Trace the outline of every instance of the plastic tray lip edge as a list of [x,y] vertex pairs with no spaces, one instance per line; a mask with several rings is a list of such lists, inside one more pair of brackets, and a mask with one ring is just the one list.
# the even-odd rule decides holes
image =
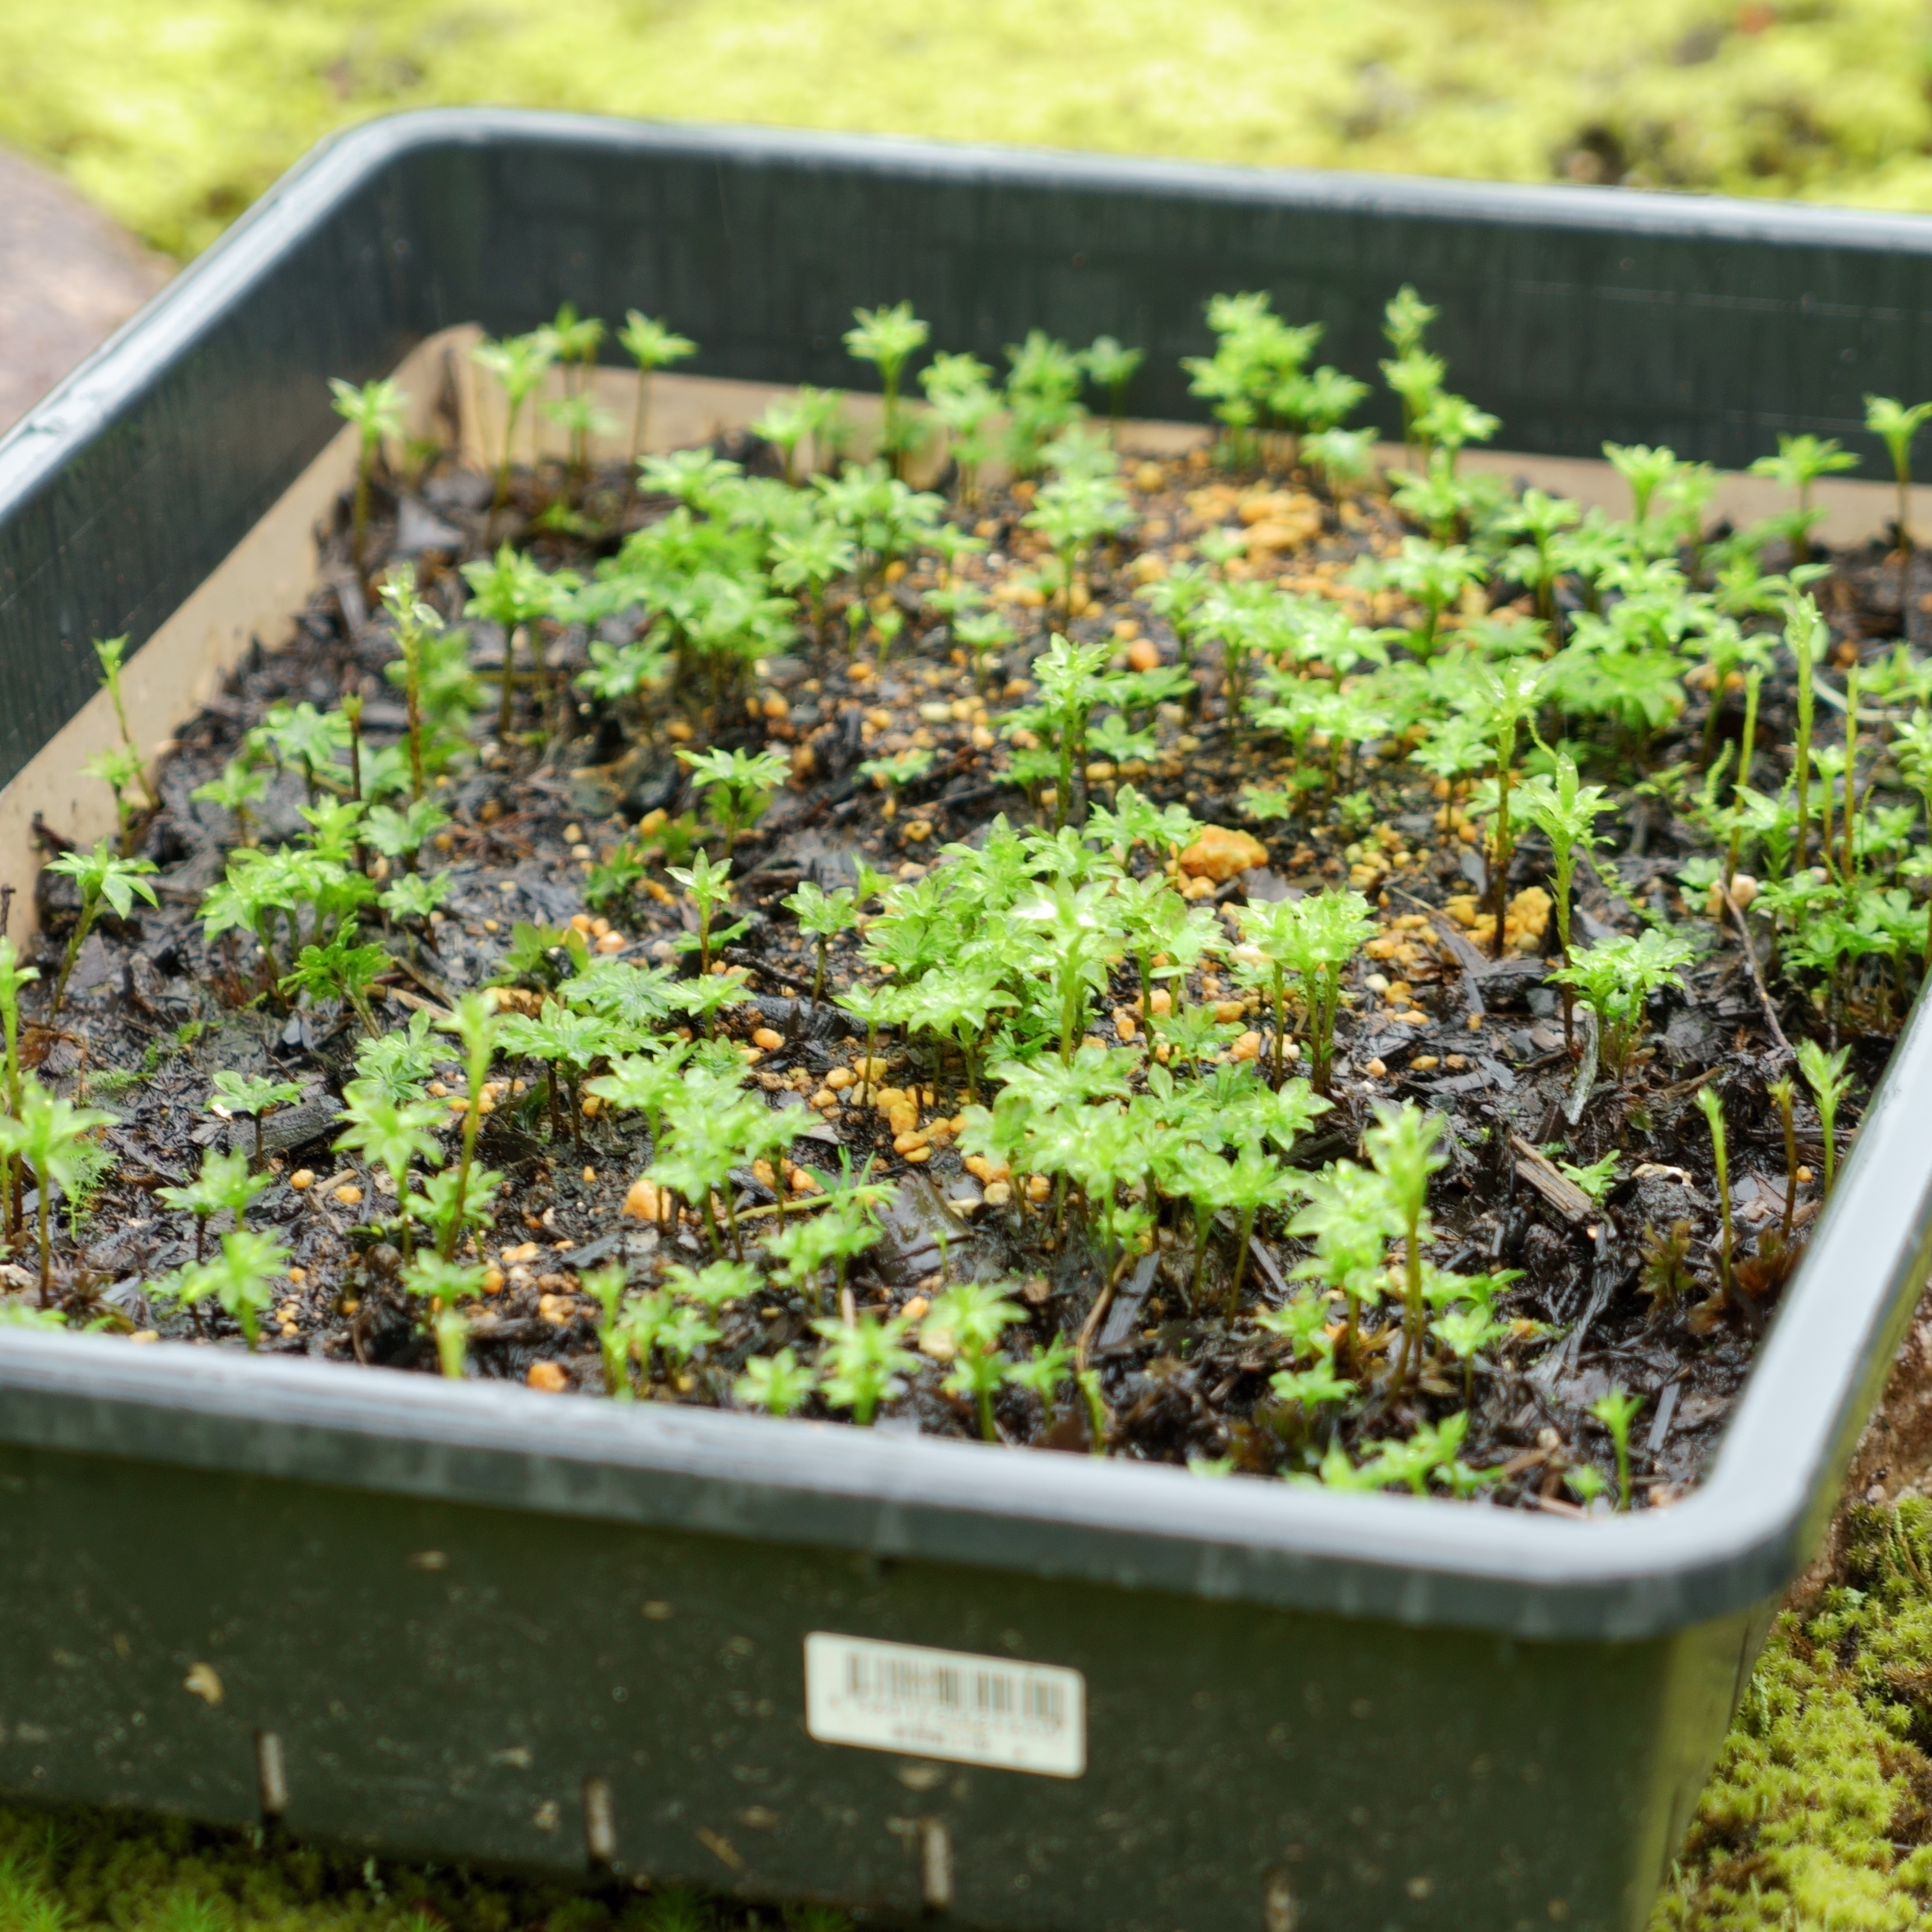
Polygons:
[[[1260,168],[1195,160],[693,121],[632,120],[552,111],[440,106],[380,117],[327,136],[6,433],[0,435],[0,517],[76,447],[99,432],[155,376],[157,347],[178,354],[247,284],[266,273],[305,234],[308,216],[358,191],[404,157],[440,148],[473,148],[506,139],[565,140],[586,146],[644,148],[742,161],[748,156],[798,166],[837,166],[882,173],[913,169],[964,182],[980,177],[1050,189],[1142,182],[1218,198],[1330,213],[1394,212],[1578,231],[1844,249],[1932,250],[1932,217],[1874,210],[1544,184],[1489,182],[1358,171]],[[131,342],[142,350],[141,368],[125,367]]]
[[629,118],[548,110],[453,106],[405,110],[332,134],[286,177],[288,182],[323,152],[356,156],[357,165],[374,169],[415,148],[473,145],[507,136],[620,144],[742,162],[748,156],[796,165],[830,164],[884,173],[913,170],[968,181],[977,177],[1057,189],[1137,182],[1319,212],[1414,212],[1599,232],[1631,230],[1648,238],[1736,239],[1840,248],[1889,248],[1914,244],[1932,253],[1932,215],[1859,206],[1719,195],[1237,163],[879,133],[769,126],[698,118]]
[[[1744,1509],[1708,1487],[1669,1511],[1585,1525],[1394,1496],[1341,1496],[1234,1481],[1205,1484],[1177,1468],[1029,1454],[1022,1460],[974,1443],[867,1434],[843,1424],[774,1420],[696,1409],[616,1411],[498,1384],[448,1388],[432,1377],[398,1376],[358,1394],[366,1369],[296,1360],[219,1359],[186,1344],[131,1348],[103,1338],[21,1331],[0,1336],[0,1390],[10,1397],[0,1441],[51,1452],[140,1460],[451,1502],[622,1522],[651,1522],[775,1543],[788,1538],[692,1509],[671,1519],[564,1492],[588,1472],[625,1485],[667,1480],[727,1496],[755,1491],[773,1504],[813,1498],[869,1520],[862,1534],[789,1538],[1006,1569],[1036,1568],[1014,1544],[1042,1536],[1148,1548],[1163,1559],[1137,1566],[1154,1587],[1181,1588],[1207,1598],[1324,1608],[1366,1595],[1388,1604],[1419,1592],[1424,1622],[1534,1635],[1644,1637],[1754,1604],[1777,1588],[1793,1526],[1772,1498],[1747,1498]],[[381,1442],[421,1456],[419,1480],[300,1465],[322,1437],[352,1457],[356,1444]],[[143,1412],[152,1422],[216,1425],[214,1439],[130,1447],[91,1427],[88,1411]],[[1056,1570],[1106,1580],[1120,1569],[1118,1552],[1068,1548]],[[220,1460],[226,1432],[240,1428],[278,1454]],[[505,1470],[505,1484],[451,1478],[451,1462],[476,1458]],[[34,1427],[34,1400],[63,1404],[62,1427]],[[1288,1574],[1339,1566],[1348,1571],[1300,1588]],[[968,1549],[970,1525],[982,1526],[991,1542]]]

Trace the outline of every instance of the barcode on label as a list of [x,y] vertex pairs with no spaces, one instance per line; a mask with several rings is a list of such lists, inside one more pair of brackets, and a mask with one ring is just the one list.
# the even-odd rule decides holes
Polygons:
[[811,1736],[822,1741],[1066,1778],[1081,1776],[1085,1762],[1084,1678],[1075,1670],[818,1632],[805,1640],[807,1724]]

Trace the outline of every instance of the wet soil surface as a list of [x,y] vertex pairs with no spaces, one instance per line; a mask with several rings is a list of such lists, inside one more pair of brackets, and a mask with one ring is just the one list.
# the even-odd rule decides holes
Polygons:
[[[1007,1347],[1085,1338],[1112,1454],[1270,1474],[1312,1464],[1269,1394],[1282,1346],[1251,1317],[1285,1299],[1309,1246],[1264,1213],[1235,1316],[1225,1313],[1237,1244],[1224,1216],[1196,1299],[1188,1242],[1163,1246],[1121,1275],[1096,1327],[1102,1281],[1089,1244],[954,1144],[966,1103],[956,1066],[886,1036],[868,1095],[858,1028],[830,997],[862,976],[852,934],[832,945],[827,998],[814,1000],[814,950],[782,903],[802,882],[852,885],[862,864],[909,880],[995,818],[1034,823],[1037,802],[1011,782],[1000,715],[1024,700],[1046,632],[1040,597],[1014,574],[1036,558],[1023,487],[961,514],[988,549],[962,567],[1003,598],[1022,639],[978,675],[926,602],[935,566],[919,564],[878,592],[904,620],[889,656],[850,650],[842,610],[760,666],[744,716],[708,716],[696,695],[645,739],[571,688],[593,644],[634,637],[637,616],[539,628],[545,669],[518,688],[512,734],[478,714],[478,755],[434,789],[450,821],[426,860],[452,881],[434,920],[374,934],[392,952],[374,1010],[386,1028],[496,979],[519,926],[575,929],[593,955],[690,971],[692,912],[664,870],[680,818],[696,805],[677,742],[775,748],[794,772],[734,854],[736,935],[723,952],[751,994],[722,1018],[766,1102],[813,1114],[786,1174],[745,1168],[734,1178],[749,1255],[772,1207],[832,1182],[844,1158],[892,1184],[880,1243],[852,1268],[850,1312],[915,1314],[950,1280],[1010,1282],[1024,1313]],[[1432,1185],[1432,1260],[1456,1271],[1521,1270],[1496,1306],[1514,1330],[1473,1366],[1432,1358],[1417,1387],[1376,1394],[1372,1337],[1343,1438],[1357,1452],[1468,1406],[1466,1463],[1495,1472],[1486,1502],[1572,1513],[1564,1470],[1615,1466],[1588,1406],[1614,1384],[1646,1398],[1632,1439],[1639,1504],[1667,1504],[1705,1463],[1819,1204],[1820,1125],[1800,1099],[1801,1179],[1792,1184],[1765,1084],[1789,1068],[1734,932],[1675,880],[1701,842],[1665,797],[1628,792],[1576,899],[1582,937],[1638,931],[1643,910],[1702,931],[1705,956],[1648,1013],[1642,1047],[1621,1083],[1580,1065],[1546,974],[1556,941],[1526,904],[1514,949],[1498,962],[1471,934],[1490,885],[1474,832],[1414,765],[1353,747],[1342,792],[1370,798],[1346,823],[1314,792],[1305,813],[1263,823],[1244,817],[1243,793],[1279,779],[1282,748],[1230,729],[1215,648],[1196,655],[1197,706],[1162,708],[1154,755],[1085,778],[1095,803],[1122,782],[1256,842],[1244,866],[1184,868],[1179,883],[1228,920],[1243,903],[1351,884],[1370,897],[1380,929],[1351,967],[1337,1034],[1333,1109],[1294,1150],[1298,1167],[1356,1157],[1376,1102],[1413,1099],[1447,1118],[1449,1161]],[[338,1001],[262,998],[246,946],[204,941],[196,910],[238,836],[230,813],[194,798],[274,705],[362,696],[370,749],[400,740],[394,633],[370,599],[386,556],[414,559],[426,600],[454,622],[464,593],[455,566],[511,536],[549,568],[584,570],[670,505],[601,482],[580,500],[594,538],[545,532],[532,519],[555,480],[520,477],[514,510],[491,516],[482,479],[441,470],[411,494],[384,494],[360,572],[340,526],[328,538],[316,589],[279,648],[254,656],[180,734],[135,839],[157,866],[159,902],[88,936],[57,1025],[40,1024],[76,907],[65,880],[42,875],[40,985],[27,993],[25,1058],[44,1081],[116,1115],[82,1214],[57,1214],[52,1302],[110,1333],[236,1348],[235,1325],[208,1304],[184,1312],[146,1288],[196,1257],[196,1224],[156,1196],[189,1181],[210,1144],[254,1149],[255,1128],[208,1111],[215,1071],[270,1075],[302,1090],[263,1123],[260,1151],[273,1178],[248,1218],[291,1250],[286,1287],[265,1320],[262,1350],[435,1373],[439,1357],[423,1311],[400,1286],[386,1178],[331,1148],[362,1025]],[[638,1206],[650,1142],[637,1114],[560,1121],[536,1065],[502,1066],[477,1157],[505,1176],[464,1371],[589,1397],[606,1388],[584,1270],[614,1258],[641,1284],[708,1256],[701,1226]],[[1129,467],[1138,533],[1090,569],[1073,634],[1107,638],[1137,667],[1175,662],[1176,637],[1144,596],[1163,557],[1214,525],[1302,520],[1266,566],[1286,586],[1343,597],[1378,622],[1400,614],[1395,599],[1348,589],[1349,565],[1403,534],[1380,499],[1331,503],[1296,483],[1221,476],[1196,459]],[[815,1347],[806,1300],[769,1283],[715,1313],[716,1339],[644,1382],[646,1399],[733,1406],[733,1382],[752,1355]],[[1898,571],[1876,554],[1842,558],[1821,599],[1846,649],[1897,631]],[[1069,1388],[1052,1403],[1010,1386],[995,1401],[998,1435],[1011,1445],[1090,1450],[1094,1413]],[[932,1362],[881,1410],[881,1426],[976,1438],[978,1418]],[[1739,1266],[1729,1303],[1715,1292],[1718,1204],[1700,1088],[1726,1096]],[[1267,1052],[1266,1004],[1211,964],[1187,988],[1240,1034],[1222,1054]],[[301,834],[304,780],[275,772],[249,834],[269,844]],[[1898,1015],[1850,1016],[1856,1096],[1882,1072]],[[1094,1036],[1133,1045],[1139,996],[1130,962],[1095,1004]],[[620,848],[645,853],[650,870],[616,902],[586,905],[591,870]],[[1618,1178],[1600,1204],[1564,1182],[1541,1150],[1580,1166],[1616,1154]],[[1766,682],[1759,746],[1790,745],[1794,694],[1776,675]],[[1689,756],[1705,733],[1706,699],[1648,754],[1654,767]],[[896,791],[861,776],[861,763],[918,750],[931,761]],[[1545,880],[1548,849],[1532,836],[1518,849],[1509,894]],[[22,1303],[40,1291],[30,1242],[0,1274]],[[502,632],[472,622],[471,658],[486,679],[505,650]],[[461,1111],[462,1076],[453,1043],[428,1090]],[[1777,992],[1790,1036],[1816,1025],[1803,1000]],[[739,444],[725,452],[770,469],[771,452]],[[540,1004],[541,972],[507,997]],[[1796,1240],[1780,1251],[1788,1190]],[[1734,696],[1716,728],[1736,735]]]

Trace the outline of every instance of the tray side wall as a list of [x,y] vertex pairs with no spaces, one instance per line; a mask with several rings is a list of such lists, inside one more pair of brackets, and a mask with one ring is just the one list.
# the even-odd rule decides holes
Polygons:
[[[586,1872],[585,1780],[608,1784],[618,1870],[770,1899],[820,1897],[910,1916],[920,1910],[927,1840],[945,1832],[959,1922],[986,1926],[1204,1932],[1263,1924],[1286,1891],[1307,1932],[1535,1922],[1635,1932],[1728,1714],[1748,1630],[1736,1618],[1628,1646],[1539,1645],[774,1546],[8,1448],[0,1450],[0,1563],[17,1583],[0,1642],[0,1792],[89,1799],[245,1824],[260,1814],[256,1738],[280,1740],[288,1826],[300,1835],[392,1853],[477,1858]],[[1074,1666],[1089,1685],[1089,1769],[1066,1781],[817,1744],[803,1733],[802,1644],[814,1628]]]
[[1131,406],[1148,418],[1201,419],[1176,358],[1210,347],[1201,304],[1218,290],[1268,288],[1284,314],[1324,322],[1323,355],[1368,379],[1376,376],[1381,304],[1406,280],[1442,306],[1436,337],[1460,387],[1503,418],[1506,444],[1532,454],[1595,458],[1603,440],[1669,441],[1683,454],[1741,469],[1786,430],[1846,436],[1883,474],[1861,426],[1864,390],[1910,394],[1932,355],[1932,231],[1924,225],[1718,202],[1144,164],[461,110],[401,118],[331,143],[0,444],[0,782],[8,778],[88,701],[94,686],[89,638],[128,632],[142,644],[285,491],[335,433],[325,380],[382,374],[435,329],[474,320],[494,332],[531,326],[565,298],[614,318],[632,306],[670,316],[703,344],[696,373],[764,382],[852,383],[841,339],[855,305],[910,297],[944,344],[1004,366],[1004,347],[1036,326],[1078,343],[1106,330],[1148,350]]

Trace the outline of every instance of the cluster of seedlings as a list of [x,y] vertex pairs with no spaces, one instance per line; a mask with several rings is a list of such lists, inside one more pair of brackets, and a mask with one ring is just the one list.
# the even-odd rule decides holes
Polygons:
[[[694,346],[635,312],[617,338],[640,374],[631,464],[596,464],[602,322],[575,315],[475,352],[505,396],[501,460],[484,477],[404,438],[394,385],[336,386],[362,458],[291,642],[248,664],[151,777],[128,742],[93,767],[118,801],[118,836],[80,851],[49,828],[38,966],[0,940],[5,1089],[0,1162],[16,1318],[523,1381],[538,1389],[731,1407],[1574,1513],[1666,1504],[1697,1472],[1913,997],[1928,954],[1932,667],[1912,655],[1909,451],[1931,406],[1870,403],[1901,487],[1892,545],[1814,559],[1813,483],[1852,460],[1832,443],[1789,436],[1762,466],[1792,486],[1791,513],[1750,530],[1706,527],[1713,474],[1661,448],[1608,447],[1631,499],[1621,520],[1462,465],[1499,424],[1448,386],[1425,302],[1404,288],[1385,316],[1407,462],[1384,475],[1352,416],[1369,394],[1258,294],[1209,304],[1214,351],[1186,365],[1221,427],[1215,442],[1160,460],[1124,448],[1136,352],[1029,335],[996,373],[970,354],[934,352],[909,304],[859,312],[847,342],[884,394],[862,425],[836,392],[802,390],[713,445],[647,455],[651,377]],[[540,409],[568,439],[562,460],[517,460]],[[99,647],[118,704],[122,645]]]

